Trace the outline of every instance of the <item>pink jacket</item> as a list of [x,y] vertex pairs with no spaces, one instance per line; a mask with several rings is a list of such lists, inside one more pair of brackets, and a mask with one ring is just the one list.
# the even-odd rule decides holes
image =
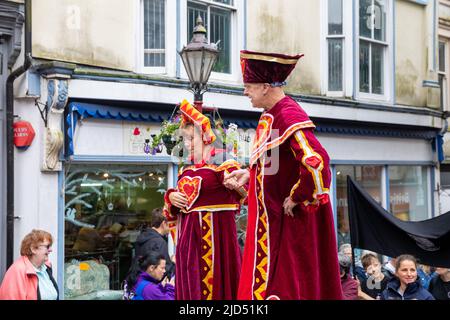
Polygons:
[[7,271],[1,284],[0,289],[0,300],[37,300],[38,277],[34,268],[28,257],[22,256],[14,262]]

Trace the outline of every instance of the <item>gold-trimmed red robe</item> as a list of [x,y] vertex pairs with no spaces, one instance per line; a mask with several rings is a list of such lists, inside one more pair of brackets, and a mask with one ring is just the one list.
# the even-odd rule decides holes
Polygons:
[[[241,267],[241,253],[237,238],[235,217],[240,211],[241,203],[246,195],[227,189],[223,184],[224,172],[231,172],[241,167],[235,160],[228,160],[221,164],[213,158],[210,164],[194,165],[181,168],[178,178],[177,189],[169,189],[165,197],[165,212],[172,226],[176,226],[176,274],[175,284],[177,300],[229,300],[236,299]],[[175,190],[184,193],[189,201],[186,208],[182,210],[171,205],[168,195]]]
[[[250,176],[248,198],[248,221],[238,298],[247,300],[272,299],[342,299],[334,224],[329,194],[331,178],[328,154],[313,134],[314,125],[307,115],[294,100],[286,96],[272,108],[261,115],[254,142],[250,164]],[[284,214],[283,203],[288,196],[297,204],[293,209],[294,218]]]

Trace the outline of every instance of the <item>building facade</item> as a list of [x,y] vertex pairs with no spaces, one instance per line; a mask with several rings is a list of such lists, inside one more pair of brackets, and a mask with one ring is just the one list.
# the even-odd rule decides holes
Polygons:
[[[26,150],[15,150],[15,205],[14,246],[16,256],[23,236],[33,228],[46,229],[55,236],[54,250],[51,258],[57,270],[57,279],[65,298],[115,298],[133,257],[133,245],[140,228],[147,220],[152,210],[162,206],[164,190],[176,183],[178,160],[163,149],[153,155],[147,147],[163,121],[169,119],[176,104],[185,98],[192,100],[187,76],[177,52],[189,41],[196,17],[200,15],[205,23],[210,41],[219,44],[220,54],[209,81],[209,89],[204,96],[205,105],[216,107],[225,122],[239,124],[241,148],[248,148],[260,113],[243,94],[239,60],[239,49],[304,55],[288,80],[286,90],[305,109],[317,126],[317,136],[330,154],[333,174],[332,195],[339,243],[348,242],[348,221],[345,175],[352,175],[387,209],[401,219],[422,220],[439,214],[439,153],[442,148],[438,138],[447,124],[441,109],[439,78],[438,6],[436,1],[370,0],[271,1],[267,0],[99,0],[86,2],[77,0],[41,0],[32,4],[32,48],[33,66],[15,84],[14,113],[32,124],[36,132],[35,142]],[[98,280],[91,284],[92,273]]]
[[[347,201],[346,196],[346,175],[350,175],[359,180],[381,205],[400,218],[407,220],[423,220],[439,214],[438,193],[434,191],[438,180],[439,152],[443,147],[437,139],[446,122],[441,112],[438,76],[437,3],[433,1],[350,1],[329,0],[313,2],[309,1],[281,2],[275,7],[271,1],[258,2],[249,18],[249,35],[247,47],[269,52],[271,47],[284,48],[284,51],[301,52],[306,55],[293,73],[288,88],[317,124],[318,137],[330,153],[335,183],[333,190],[338,226],[339,242],[348,241]],[[292,28],[290,21],[296,21],[296,28]],[[295,19],[300,15],[305,18]]]
[[16,63],[23,44],[21,35],[22,33],[24,18],[24,7],[21,1],[0,1],[0,156],[0,209],[1,213],[0,220],[0,253],[2,257],[0,260],[0,274],[3,275],[6,269],[6,259],[4,259],[6,254],[6,233],[7,228],[6,213],[6,192],[7,188],[6,181],[6,92],[6,84],[10,69],[17,67]]
[[[450,110],[449,103],[449,79],[450,53],[449,49],[450,41],[450,1],[439,0],[439,7],[438,16],[439,20],[438,23],[439,59],[438,57],[439,65],[438,69],[439,75],[439,81],[441,88],[441,110],[447,114]],[[440,170],[441,182],[437,189],[439,190],[440,196],[440,209],[442,213],[450,211],[450,135],[448,132],[448,125],[443,136],[444,144],[444,159],[441,164]]]

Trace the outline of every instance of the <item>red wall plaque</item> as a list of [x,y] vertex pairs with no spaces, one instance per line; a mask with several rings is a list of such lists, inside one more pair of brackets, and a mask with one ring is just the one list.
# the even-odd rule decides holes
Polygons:
[[14,144],[17,148],[22,149],[27,149],[31,144],[35,136],[35,132],[31,124],[27,121],[19,120],[21,121],[18,121],[14,122],[13,126],[14,134]]

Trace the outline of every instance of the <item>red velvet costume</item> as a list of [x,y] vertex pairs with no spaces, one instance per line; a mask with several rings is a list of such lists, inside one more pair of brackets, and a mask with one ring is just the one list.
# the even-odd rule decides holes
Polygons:
[[177,300],[225,300],[236,299],[241,265],[241,254],[237,239],[235,215],[239,213],[241,197],[238,193],[225,188],[223,184],[224,170],[230,172],[239,168],[238,162],[231,160],[225,162],[221,165],[211,164],[186,167],[180,172],[178,182],[178,191],[183,192],[187,195],[190,205],[189,210],[181,210],[170,204],[168,195],[176,189],[169,189],[165,197],[167,211],[171,220],[177,219],[176,226],[176,274],[175,284]]
[[[307,115],[294,100],[286,96],[267,111],[263,112],[258,125],[250,161],[250,175],[248,199],[249,206],[247,231],[239,289],[238,298],[247,300],[260,299],[342,299],[334,224],[329,192],[331,177],[328,154],[313,134],[314,125]],[[262,60],[258,60],[260,53],[251,53],[244,51],[245,56],[241,58],[245,82],[279,82],[284,80],[293,68],[288,61],[297,60],[300,56],[293,57],[269,54]],[[298,204],[293,208],[294,218],[284,214],[283,205],[285,198],[289,197]],[[279,160],[279,170],[274,174],[268,174],[269,167],[274,165]],[[258,68],[268,68],[269,72],[259,74],[254,72]],[[263,78],[278,72],[278,78],[267,79]],[[270,56],[278,59],[269,63]],[[271,64],[276,66],[276,71]]]
[[[241,268],[241,252],[238,244],[235,217],[240,211],[242,197],[238,192],[227,189],[223,184],[224,172],[231,172],[240,168],[239,164],[231,159],[224,162],[224,155],[223,150],[217,151],[213,147],[210,157],[200,164],[186,166],[180,169],[178,178],[177,189],[169,189],[165,196],[165,213],[171,225],[176,227],[176,256],[175,287],[177,300],[229,300],[236,299]],[[170,203],[169,194],[175,191],[184,193],[188,201],[187,207],[181,210]],[[210,130],[206,124],[202,130],[205,144],[216,138],[212,139]],[[200,118],[199,124],[204,118],[199,114],[194,114],[191,119]],[[185,110],[189,110],[192,106],[187,106]]]

